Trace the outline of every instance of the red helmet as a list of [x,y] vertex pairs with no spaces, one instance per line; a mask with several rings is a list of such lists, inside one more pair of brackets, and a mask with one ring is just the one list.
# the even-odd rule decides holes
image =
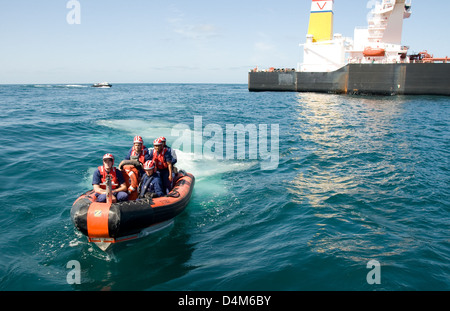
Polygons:
[[163,142],[166,142],[166,138],[162,136],[158,138]]
[[163,144],[163,140],[162,142],[161,138],[158,138],[153,141],[153,145],[162,145]]
[[143,140],[141,136],[135,136],[133,142],[134,143],[139,143],[143,144]]
[[114,163],[114,156],[112,154],[108,153],[107,153],[103,156],[103,160],[108,159],[112,159],[113,165]]
[[149,160],[145,162],[144,165],[144,170],[150,170],[155,168],[155,164],[154,161],[150,160]]

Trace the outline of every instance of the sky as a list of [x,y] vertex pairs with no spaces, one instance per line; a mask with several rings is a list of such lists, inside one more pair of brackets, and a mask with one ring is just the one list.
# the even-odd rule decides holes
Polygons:
[[[250,68],[295,68],[302,59],[302,52],[299,44],[305,41],[308,25],[311,0],[229,0],[225,1],[207,0],[77,0],[80,5],[79,23],[69,23],[67,19],[74,21],[73,6],[67,7],[69,0],[0,0],[0,84],[93,83],[107,81],[111,83],[247,83],[247,74]],[[403,28],[403,44],[410,47],[410,52],[428,51],[436,57],[450,56],[450,42],[448,32],[450,1],[426,0],[412,0],[412,17],[405,20]],[[374,0],[334,0],[334,32],[350,38],[356,26],[367,26],[367,17]]]

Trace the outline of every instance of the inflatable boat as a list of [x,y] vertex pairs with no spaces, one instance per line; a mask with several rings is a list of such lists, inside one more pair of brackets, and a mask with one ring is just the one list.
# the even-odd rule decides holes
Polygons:
[[81,195],[74,203],[71,209],[71,218],[76,228],[82,233],[88,237],[89,242],[93,242],[101,249],[105,251],[110,246],[115,243],[137,239],[170,226],[177,215],[184,211],[190,199],[194,187],[195,179],[193,175],[182,170],[178,170],[174,180],[174,186],[170,193],[165,196],[156,198],[146,198],[114,203],[109,202],[105,203],[96,202],[95,192],[91,190]]

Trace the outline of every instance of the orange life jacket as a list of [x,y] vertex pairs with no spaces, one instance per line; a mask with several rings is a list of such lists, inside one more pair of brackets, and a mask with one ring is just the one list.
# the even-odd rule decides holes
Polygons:
[[143,164],[144,164],[145,160],[145,156],[148,152],[148,149],[144,146],[142,146],[142,149],[140,154],[138,155],[134,149],[133,147],[132,149],[131,156],[129,157],[133,157],[138,156],[138,161]]
[[139,172],[134,165],[125,165],[124,164],[123,169],[126,173],[127,174],[123,174],[126,183],[127,189],[128,187],[129,200],[135,200],[138,196],[139,179]]
[[99,166],[98,169],[102,178],[101,179],[101,184],[99,185],[102,189],[106,189],[106,177],[108,174],[111,175],[112,177],[112,189],[115,189],[119,187],[119,184],[116,172],[116,168],[114,167],[111,169],[109,173],[105,171],[104,166]]
[[168,165],[166,161],[165,160],[165,154],[168,148],[164,147],[159,155],[155,149],[153,151],[153,156],[152,160],[153,160],[158,170],[165,169],[169,168],[168,167]]

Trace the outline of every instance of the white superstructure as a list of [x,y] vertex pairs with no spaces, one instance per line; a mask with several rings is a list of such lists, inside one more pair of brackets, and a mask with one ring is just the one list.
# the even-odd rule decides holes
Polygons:
[[[299,65],[297,70],[307,72],[325,72],[334,71],[344,66],[348,63],[391,63],[410,62],[406,56],[408,48],[401,45],[403,23],[403,19],[411,17],[411,0],[383,0],[376,2],[374,9],[370,13],[368,21],[368,27],[363,28],[357,27],[354,32],[354,38],[345,38],[338,34],[334,34],[331,40],[315,41],[312,34],[307,34],[306,43],[301,45],[303,48],[303,63]],[[323,2],[334,2],[332,1],[319,1],[313,0],[310,20],[321,8],[326,6],[319,3]],[[309,32],[313,32],[311,22]]]

